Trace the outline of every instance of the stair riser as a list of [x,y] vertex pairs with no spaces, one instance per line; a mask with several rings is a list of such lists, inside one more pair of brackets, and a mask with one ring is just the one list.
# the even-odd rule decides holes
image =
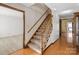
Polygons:
[[41,37],[32,37],[35,39],[39,39],[40,41]]
[[38,53],[41,54],[41,47],[39,50],[34,47],[33,48],[30,44],[29,47]]
[[30,41],[41,47],[41,41],[40,40],[38,41],[32,40]]

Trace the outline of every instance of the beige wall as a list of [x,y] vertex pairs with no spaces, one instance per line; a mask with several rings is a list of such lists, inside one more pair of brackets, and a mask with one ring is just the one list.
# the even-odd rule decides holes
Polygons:
[[62,20],[61,23],[61,31],[64,33],[68,32],[67,31],[67,20]]

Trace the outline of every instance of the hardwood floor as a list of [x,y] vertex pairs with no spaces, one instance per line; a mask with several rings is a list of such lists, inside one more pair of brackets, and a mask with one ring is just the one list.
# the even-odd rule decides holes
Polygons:
[[56,43],[51,45],[44,53],[44,55],[75,55],[76,53],[76,49],[72,47],[72,44],[67,43],[67,38],[66,33],[64,34],[62,34],[62,36]]
[[15,52],[10,55],[40,55],[38,53],[29,48],[25,48],[27,49],[22,49],[18,50]]
[[[67,36],[65,32],[64,34],[62,34],[61,38],[57,40],[54,44],[51,45],[45,50],[44,55],[75,55],[76,53],[76,49],[72,47],[72,44],[67,43]],[[27,49],[22,49],[17,51],[12,54],[13,55],[19,55],[17,54],[24,55],[39,55],[39,54],[29,48],[25,48]]]

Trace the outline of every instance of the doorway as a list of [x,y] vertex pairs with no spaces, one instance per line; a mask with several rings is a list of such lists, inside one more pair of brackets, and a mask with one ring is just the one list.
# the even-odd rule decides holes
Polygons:
[[60,33],[61,35],[60,36],[65,38],[61,41],[65,41],[65,44],[69,47],[73,47],[73,24],[72,19],[60,19],[61,23],[60,21],[61,25],[60,23]]

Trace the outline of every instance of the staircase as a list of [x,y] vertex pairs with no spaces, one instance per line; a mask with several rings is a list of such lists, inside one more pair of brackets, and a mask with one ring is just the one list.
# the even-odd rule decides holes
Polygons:
[[50,36],[50,34],[52,30],[52,20],[51,15],[48,15],[44,21],[41,25],[37,30],[35,34],[33,36],[28,44],[28,47],[32,49],[40,54],[45,50],[46,45],[48,41],[48,39]]

